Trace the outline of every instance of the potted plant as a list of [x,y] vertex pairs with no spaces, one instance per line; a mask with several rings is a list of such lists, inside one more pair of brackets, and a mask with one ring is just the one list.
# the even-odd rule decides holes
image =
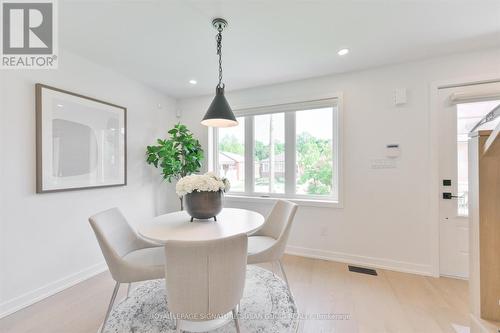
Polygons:
[[222,209],[223,193],[228,191],[230,188],[230,183],[228,179],[219,177],[210,172],[203,175],[192,175],[181,178],[177,183],[176,188],[177,195],[185,200],[186,210],[191,215],[191,222],[194,218],[201,219],[208,219],[213,217],[215,221],[217,221],[216,216]]
[[[163,179],[170,183],[183,177],[199,171],[204,157],[202,148],[200,143],[188,129],[185,125],[179,123],[167,132],[171,138],[163,140],[159,139],[157,141],[158,145],[151,146],[147,146],[147,163],[161,169],[162,171]],[[182,211],[183,209],[183,201],[181,196],[180,201]]]

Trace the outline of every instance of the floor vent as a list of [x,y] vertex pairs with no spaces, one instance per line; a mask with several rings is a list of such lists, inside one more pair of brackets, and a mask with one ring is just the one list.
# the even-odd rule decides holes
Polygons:
[[348,267],[349,271],[359,273],[371,275],[377,276],[377,274],[376,270],[368,268],[354,266],[348,265]]

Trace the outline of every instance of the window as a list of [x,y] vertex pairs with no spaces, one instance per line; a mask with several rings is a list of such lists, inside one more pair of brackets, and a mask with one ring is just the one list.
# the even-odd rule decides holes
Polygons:
[[339,203],[340,144],[339,123],[339,98],[321,100],[246,109],[235,111],[240,123],[238,127],[214,129],[213,136],[214,141],[213,150],[214,169],[221,175],[228,178],[232,185],[229,195],[241,197],[277,197],[294,199],[299,201]]
[[245,134],[244,130],[245,126],[245,118],[241,117],[238,117],[239,126],[219,129],[218,156],[218,166],[217,170],[219,175],[228,178],[231,184],[231,192],[245,192]]
[[300,111],[296,112],[296,143],[297,157],[296,162],[298,170],[296,180],[296,193],[308,195],[328,195],[332,193],[333,181],[333,108],[323,108],[321,109]]
[[259,115],[254,117],[254,150],[253,159],[255,164],[254,191],[257,193],[285,193],[285,168],[284,164],[285,158],[284,113],[272,113],[274,114]]

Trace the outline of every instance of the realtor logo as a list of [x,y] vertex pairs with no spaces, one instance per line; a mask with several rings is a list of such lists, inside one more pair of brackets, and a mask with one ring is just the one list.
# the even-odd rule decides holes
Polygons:
[[2,57],[1,68],[45,69],[57,67],[56,42],[56,21],[55,0],[49,0],[42,1],[32,0],[28,2],[20,0],[3,0],[1,3],[2,31]]

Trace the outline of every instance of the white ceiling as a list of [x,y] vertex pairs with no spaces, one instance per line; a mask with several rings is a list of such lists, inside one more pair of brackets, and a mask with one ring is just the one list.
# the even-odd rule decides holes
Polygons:
[[[178,98],[211,93],[217,82],[217,57],[215,53],[215,31],[211,26],[212,17],[222,16],[230,22],[223,36],[223,55],[224,77],[227,89],[231,90],[356,70],[377,66],[496,46],[500,46],[500,1],[462,0],[438,1],[417,0],[355,1],[269,1],[105,0],[67,0],[60,3],[59,29],[62,47],[67,48],[98,63],[105,65]],[[351,50],[349,55],[340,58],[336,52],[345,46]],[[194,87],[187,82],[195,78],[199,83]]]

